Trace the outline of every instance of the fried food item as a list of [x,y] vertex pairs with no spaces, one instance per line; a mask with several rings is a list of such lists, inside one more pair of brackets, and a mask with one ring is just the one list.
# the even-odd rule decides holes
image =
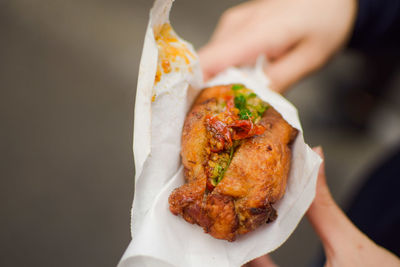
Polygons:
[[186,221],[200,225],[206,232],[219,239],[234,241],[237,236],[251,231],[263,224],[276,220],[277,214],[272,204],[279,200],[284,194],[290,167],[291,154],[290,145],[296,137],[298,131],[289,125],[278,112],[260,99],[250,90],[239,84],[211,87],[203,90],[195,102],[185,121],[182,136],[182,149],[181,153],[186,183],[172,192],[169,198],[170,211],[176,215],[181,215]]

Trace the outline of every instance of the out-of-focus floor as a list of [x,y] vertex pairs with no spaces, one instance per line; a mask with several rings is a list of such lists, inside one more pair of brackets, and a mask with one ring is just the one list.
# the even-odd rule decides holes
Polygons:
[[[149,10],[152,4],[150,0],[79,1],[43,0],[12,0],[0,2],[0,176],[0,206],[1,210],[0,229],[0,266],[115,266],[130,240],[129,226],[133,189],[134,167],[132,153],[133,109],[138,67]],[[328,181],[334,196],[344,207],[364,175],[400,141],[400,90],[395,90],[385,97],[364,131],[351,131],[330,122],[330,118],[340,106],[332,106],[332,95],[336,88],[335,79],[351,80],[358,65],[357,55],[345,54],[338,57],[324,69],[296,86],[287,96],[298,107],[307,142],[313,145],[323,145],[326,155]],[[222,11],[242,1],[177,0],[172,11],[172,23],[179,34],[198,48],[206,43]],[[316,254],[319,242],[305,218],[295,232],[284,245],[271,255],[280,266],[307,266]],[[400,79],[392,84],[393,89],[400,89]]]

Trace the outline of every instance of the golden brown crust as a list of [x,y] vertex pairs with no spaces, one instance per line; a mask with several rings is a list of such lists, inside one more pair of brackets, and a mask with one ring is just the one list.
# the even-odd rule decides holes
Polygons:
[[221,98],[230,91],[231,85],[226,86],[218,86],[205,89],[198,97],[184,124],[182,139],[182,159],[185,170],[185,178],[187,183],[173,191],[169,198],[170,210],[176,215],[181,214],[186,221],[200,225],[207,232],[216,238],[234,241],[237,235],[246,233],[253,230],[266,222],[273,221],[277,215],[271,204],[279,200],[284,194],[290,167],[291,150],[289,146],[297,134],[297,130],[292,127],[284,120],[280,114],[271,107],[263,114],[260,124],[266,128],[263,134],[243,140],[241,145],[237,149],[229,166],[223,178],[211,193],[206,190],[207,175],[205,169],[210,152],[205,121],[206,116],[215,108],[217,98]]

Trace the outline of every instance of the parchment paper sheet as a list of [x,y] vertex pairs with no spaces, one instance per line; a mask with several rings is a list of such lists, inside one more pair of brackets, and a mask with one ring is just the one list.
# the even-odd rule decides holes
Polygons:
[[[296,108],[280,95],[270,90],[268,80],[262,70],[264,60],[260,57],[255,67],[238,69],[231,68],[217,76],[206,85],[202,83],[202,76],[197,56],[178,70],[163,75],[158,83],[154,82],[157,66],[158,50],[153,31],[169,21],[169,13],[173,0],[156,0],[150,14],[140,66],[135,107],[134,130],[135,182],[135,190],[131,221],[132,240],[119,263],[118,267],[136,266],[145,267],[182,266],[186,267],[205,266],[212,267],[239,266],[257,257],[275,250],[287,239],[294,230],[311,203],[315,195],[316,179],[321,160],[304,141],[301,127]],[[241,83],[254,90],[256,94],[275,108],[289,123],[300,131],[293,145],[291,170],[284,197],[274,206],[279,214],[277,220],[239,238],[233,242],[218,240],[203,232],[201,227],[189,224],[180,217],[171,214],[168,207],[168,197],[172,190],[184,183],[182,168],[179,156],[181,133],[185,116],[200,88],[211,85],[229,84],[230,83]],[[189,49],[195,55],[192,46],[180,39]],[[154,102],[151,101],[154,94],[156,95]]]

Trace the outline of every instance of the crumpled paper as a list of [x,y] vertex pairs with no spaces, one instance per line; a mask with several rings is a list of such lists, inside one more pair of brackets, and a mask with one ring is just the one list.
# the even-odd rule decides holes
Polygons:
[[[163,62],[161,47],[155,37],[165,23],[169,23],[169,13],[173,0],[156,0],[151,11],[140,66],[136,97],[134,126],[135,188],[131,224],[132,240],[119,263],[118,267],[137,266],[143,267],[184,266],[207,266],[212,267],[239,266],[257,257],[277,249],[292,233],[310,205],[315,195],[316,181],[321,159],[304,141],[301,126],[296,108],[283,97],[269,89],[269,82],[263,71],[264,58],[259,58],[255,66],[241,69],[233,68],[228,69],[206,84],[202,84],[202,75],[197,56],[191,45],[178,37],[172,45],[188,52],[185,60],[177,58],[165,72],[159,67]],[[201,227],[187,223],[183,218],[173,215],[169,210],[168,197],[173,190],[183,184],[184,180],[180,155],[180,143],[182,127],[186,114],[199,90],[204,87],[232,83],[241,83],[254,90],[257,95],[272,106],[294,127],[300,131],[292,147],[292,164],[284,197],[274,205],[278,214],[277,219],[273,222],[260,227],[256,230],[240,237],[234,242],[218,240],[203,232]],[[160,81],[154,80],[157,75]]]

